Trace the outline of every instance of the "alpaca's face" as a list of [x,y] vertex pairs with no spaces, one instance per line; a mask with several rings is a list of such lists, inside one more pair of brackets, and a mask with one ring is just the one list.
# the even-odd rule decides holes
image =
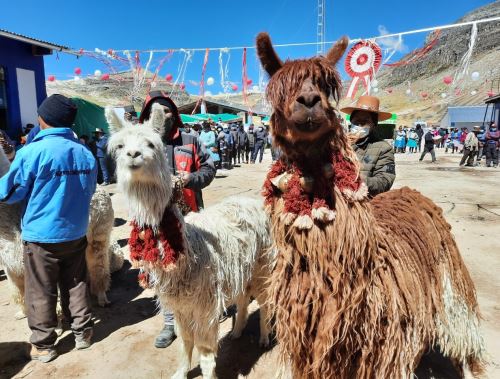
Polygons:
[[106,109],[106,116],[112,130],[112,133],[108,143],[108,150],[116,161],[119,181],[153,182],[159,179],[157,173],[159,169],[163,171],[168,171],[166,160],[167,160],[164,146],[159,133],[160,128],[163,126],[164,120],[163,110],[158,107],[153,107],[152,115],[149,121],[143,124],[135,125],[127,121],[118,119],[112,109]]
[[257,40],[257,46],[259,57],[263,66],[271,77],[267,89],[267,97],[273,107],[274,113],[272,118],[273,124],[273,134],[290,142],[313,142],[317,141],[330,132],[340,128],[332,100],[337,101],[341,84],[335,65],[342,55],[347,45],[347,40],[343,39],[338,42],[325,57],[317,57],[305,60],[287,61],[283,64],[274,51],[269,38],[266,34],[260,34]]

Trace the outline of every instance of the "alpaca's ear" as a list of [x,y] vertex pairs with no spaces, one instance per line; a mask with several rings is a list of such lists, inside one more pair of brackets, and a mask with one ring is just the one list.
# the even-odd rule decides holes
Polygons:
[[263,67],[271,78],[283,65],[283,63],[278,56],[274,49],[270,38],[268,34],[264,32],[260,32],[256,39],[256,45],[258,56]]
[[349,41],[348,37],[344,36],[338,40],[328,52],[326,56],[327,60],[333,65],[336,65],[337,63],[343,55],[349,43]]
[[149,120],[149,126],[159,133],[162,134],[166,116],[164,112],[164,108],[161,104],[157,103],[152,104],[151,114]]
[[110,132],[113,133],[119,131],[124,126],[119,116],[117,115],[112,106],[107,106],[105,109],[105,116],[110,129]]

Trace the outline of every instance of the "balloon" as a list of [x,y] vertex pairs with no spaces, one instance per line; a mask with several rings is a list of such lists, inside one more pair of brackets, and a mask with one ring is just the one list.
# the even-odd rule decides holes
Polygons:
[[215,82],[214,78],[213,77],[209,77],[207,80],[207,84],[208,86],[212,86]]
[[441,93],[441,96],[443,99],[447,97],[447,94],[445,93]]
[[377,81],[376,79],[371,82],[371,87],[378,87],[378,79]]
[[453,78],[450,76],[446,76],[443,78],[443,82],[448,85],[452,83],[453,82]]
[[411,93],[411,89],[407,89],[406,92],[407,95],[410,95]]
[[473,81],[477,81],[478,80],[480,76],[479,72],[476,71],[472,73],[471,76],[471,77]]
[[74,81],[76,82],[80,81],[81,78],[77,75],[75,76],[74,77]]
[[253,82],[252,79],[247,79],[246,83],[249,87]]
[[494,96],[494,92],[492,91],[488,91],[487,94],[488,97],[493,97]]
[[372,91],[375,93],[378,93],[379,91],[380,90],[376,87],[372,87]]
[[157,83],[153,81],[154,82],[151,82],[150,86],[152,87],[150,88],[155,88],[157,85]]
[[48,75],[48,81],[52,82],[55,81],[55,76],[54,75],[50,75],[49,77]]
[[184,83],[180,83],[180,85],[179,86],[181,90],[184,90],[186,86],[185,85]]
[[78,67],[74,69],[74,73],[77,75],[80,75],[82,71],[81,68]]
[[233,86],[232,84],[232,89],[233,91],[237,91],[238,89],[238,87],[235,83]]
[[102,73],[101,71],[97,69],[97,70],[94,71],[94,75],[95,77],[99,77],[103,74]]
[[424,92],[422,93],[421,94],[422,98],[424,98],[424,99],[428,97],[428,93]]
[[173,75],[169,73],[169,74],[166,75],[165,79],[167,82],[171,82],[173,79]]
[[101,80],[108,80],[110,79],[110,75],[106,73],[101,76]]
[[474,90],[472,91],[471,92],[472,97],[473,96],[477,94],[477,92],[478,91]]

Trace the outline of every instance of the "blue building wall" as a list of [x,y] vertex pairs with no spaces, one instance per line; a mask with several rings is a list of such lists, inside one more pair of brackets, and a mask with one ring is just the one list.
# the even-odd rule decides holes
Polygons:
[[32,45],[27,43],[0,36],[0,66],[4,66],[6,78],[8,125],[7,132],[13,139],[21,136],[24,125],[21,124],[21,116],[18,92],[18,86],[16,74],[16,68],[20,68],[34,71],[35,75],[36,96],[38,105],[46,98],[45,76],[43,56],[34,56],[32,52]]

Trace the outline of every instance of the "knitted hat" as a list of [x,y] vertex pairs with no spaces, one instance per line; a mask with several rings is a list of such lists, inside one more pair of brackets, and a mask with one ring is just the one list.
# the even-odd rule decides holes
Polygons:
[[71,99],[59,94],[54,94],[44,100],[37,110],[38,114],[43,120],[47,124],[52,127],[64,127],[71,128],[77,115],[77,107]]

